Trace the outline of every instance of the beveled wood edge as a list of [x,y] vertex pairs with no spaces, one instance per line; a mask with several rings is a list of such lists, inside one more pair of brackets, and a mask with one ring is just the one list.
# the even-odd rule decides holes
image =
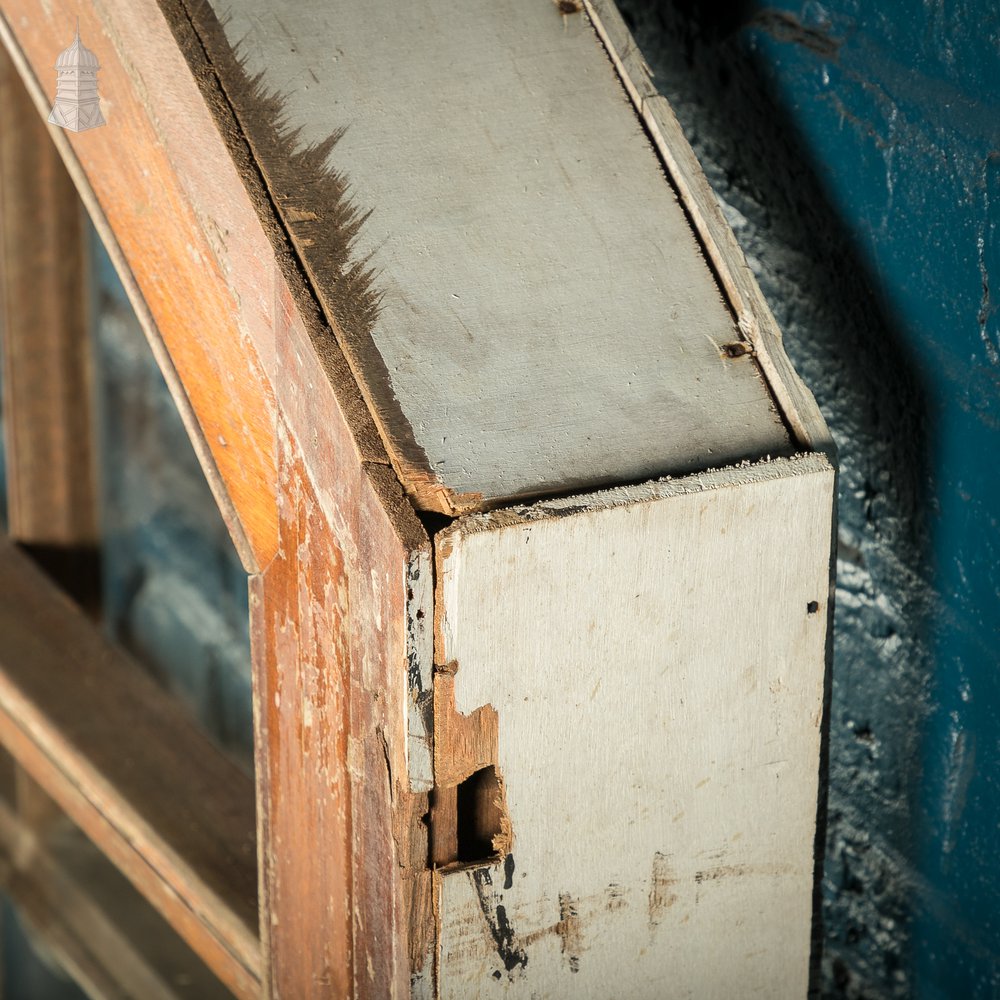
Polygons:
[[188,990],[176,991],[146,955],[161,948],[160,942],[148,942],[133,935],[127,926],[136,906],[149,906],[131,889],[123,899],[120,885],[113,889],[114,901],[102,885],[94,891],[62,849],[67,836],[94,854],[100,854],[78,828],[66,829],[68,822],[62,813],[42,830],[23,818],[19,811],[0,799],[0,884],[15,904],[31,931],[50,949],[65,970],[90,997],[108,1000],[130,997],[139,1000],[179,1000],[192,995]]
[[[147,818],[149,810],[129,798],[113,777],[102,772],[92,756],[98,752],[93,734],[66,736],[47,710],[3,665],[0,647],[0,742],[14,759],[125,876],[226,985],[240,998],[260,997],[261,948],[257,931],[203,878],[172,841],[165,840]],[[95,626],[9,542],[0,540],[5,560],[20,563],[14,575],[58,617],[65,620],[69,641],[72,637],[102,650],[82,683],[90,685],[76,700],[82,703],[96,699],[95,676],[106,674],[105,681],[112,685],[127,680],[141,704],[149,705],[148,716],[158,718],[159,726],[138,736],[145,741],[157,739],[197,761],[218,760],[227,777],[223,793],[199,804],[199,811],[220,808],[232,798],[236,770],[189,721],[170,696],[98,634]],[[178,775],[148,774],[149,796],[156,798]],[[115,752],[129,759],[127,739],[116,737]],[[205,824],[223,830],[232,823]],[[175,732],[169,728],[175,718],[180,728]],[[30,672],[37,668],[33,663],[21,667]],[[216,868],[226,860],[214,859]],[[8,584],[13,573],[7,568]]]
[[[301,411],[294,413],[298,435],[289,428],[294,439],[293,450],[304,460],[309,478],[315,483],[318,497],[328,523],[335,523],[339,532],[343,531],[345,518],[350,522],[350,509],[339,507],[335,499],[340,492],[338,483],[345,477],[356,482],[361,495],[370,498],[367,502],[379,528],[377,532],[388,540],[390,534],[407,551],[428,551],[430,542],[424,526],[416,515],[393,471],[375,449],[361,450],[358,462],[359,447],[356,441],[353,449],[346,447],[347,435],[357,431],[344,407],[349,407],[335,388],[330,392],[325,385],[320,396],[329,419],[333,419],[335,429],[327,433],[326,420],[318,421],[313,409],[313,421],[302,424]],[[303,376],[298,374],[294,366],[286,366],[281,372],[281,378],[274,388],[279,416],[292,404],[290,399]],[[323,345],[314,343],[306,368],[306,373],[321,368],[333,384],[331,365],[337,369],[337,360],[323,357]],[[268,561],[254,566],[251,555],[243,560],[250,570],[252,591],[261,589]],[[75,171],[75,179],[87,195],[93,209],[95,200],[80,166],[71,155],[69,164]],[[284,285],[283,298],[287,299],[290,313],[301,308],[293,293],[290,297],[277,266],[271,270],[276,286]],[[261,918],[262,926],[270,928],[272,921],[266,885],[261,885]],[[259,848],[266,851],[267,817],[259,810]],[[36,105],[40,106],[44,98],[28,67],[27,71]],[[406,680],[405,659],[400,657],[398,668],[398,684],[403,687]],[[334,418],[328,414],[335,402],[340,411]],[[338,445],[334,461],[329,446],[331,441]],[[266,797],[266,789],[259,782],[258,789],[263,801]],[[350,551],[355,547],[351,538],[345,538]],[[387,683],[396,684],[396,675],[392,674]],[[275,494],[281,493],[280,484],[275,482]],[[20,70],[26,72],[25,62],[22,57]],[[399,586],[403,586],[401,561]],[[266,930],[263,936],[266,948],[268,935]],[[6,33],[8,45],[11,40],[9,29]],[[63,140],[59,147],[64,150],[67,145]],[[131,291],[138,294],[134,281]],[[357,572],[357,567],[351,567],[352,576]],[[358,974],[363,978],[363,968]],[[105,10],[105,17],[112,16]]]
[[[178,46],[193,75],[191,82],[216,124],[218,143],[233,163],[256,210],[255,217],[274,253],[274,281],[285,285],[293,310],[307,333],[315,363],[322,372],[353,441],[359,465],[378,493],[385,494],[385,475],[398,481],[385,510],[403,543],[415,547],[426,544],[429,537],[419,521],[411,493],[404,489],[398,471],[392,464],[376,425],[347,361],[331,331],[323,326],[324,313],[306,279],[283,224],[274,211],[265,212],[266,197],[255,189],[252,174],[256,168],[239,125],[231,111],[224,122],[225,108],[205,96],[206,83],[194,69],[188,51]],[[47,129],[121,280],[179,412],[242,563],[248,574],[262,571],[273,554],[256,552],[242,520],[244,515],[229,492],[185,390],[185,373],[174,364],[134,275],[68,137],[60,128]],[[0,8],[0,38],[43,121],[49,112],[46,93]],[[300,440],[303,455],[314,479],[321,483],[328,471],[317,465],[317,456]],[[152,5],[171,31],[177,27],[164,13],[159,4]],[[261,391],[274,392],[278,388],[267,383]],[[102,17],[113,17],[112,11],[104,11]],[[205,60],[208,74],[215,74]]]
[[799,447],[825,453],[836,465],[836,448],[824,419],[812,395],[791,364],[784,349],[781,332],[697,158],[667,100],[657,91],[641,52],[613,0],[582,0],[584,7],[660,157],[666,171],[672,181],[735,316],[740,332],[751,344],[773,396]]
[[[230,72],[243,76],[243,69],[207,5],[189,0],[156,0],[171,31],[255,209],[258,222],[271,244],[280,280],[285,282],[304,322],[313,349],[355,439],[362,460],[368,471],[382,465],[397,479],[413,510],[453,517],[462,510],[462,497],[451,492],[428,473],[416,452],[421,450],[401,430],[409,427],[390,390],[385,392],[381,402],[398,412],[398,428],[390,428],[363,372],[362,365],[343,334],[340,321],[330,308],[317,279],[300,252],[302,248],[276,198],[228,89]],[[366,356],[369,364],[383,363],[373,346]],[[405,521],[396,523],[402,538],[406,535]]]
[[[170,392],[241,561],[248,574],[258,568],[242,523],[219,472],[184,388],[182,379],[167,351],[155,321],[147,306],[128,263],[72,147],[62,129],[52,128],[48,131],[64,164],[114,266]],[[8,56],[14,64],[33,103],[44,121],[48,114],[48,100],[45,92],[20,47],[4,16],[0,11],[0,38]]]

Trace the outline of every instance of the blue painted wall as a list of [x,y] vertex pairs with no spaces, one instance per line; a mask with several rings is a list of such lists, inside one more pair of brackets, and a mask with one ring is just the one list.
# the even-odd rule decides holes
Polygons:
[[824,993],[838,997],[984,998],[1000,996],[1000,787],[1000,170],[1000,7],[986,0],[912,3],[866,0],[775,4],[626,0],[622,5],[664,93],[671,99],[783,328],[789,353],[817,396],[840,448],[842,469],[826,879]]

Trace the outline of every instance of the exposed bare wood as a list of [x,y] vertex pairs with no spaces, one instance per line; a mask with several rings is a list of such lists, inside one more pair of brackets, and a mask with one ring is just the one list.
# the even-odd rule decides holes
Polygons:
[[[649,712],[617,665],[623,648],[642,647],[638,675],[679,642],[665,624],[677,605],[709,635],[681,582],[713,601],[691,540],[704,542],[707,562],[744,581],[731,595],[744,633],[760,644],[753,608],[795,592],[828,564],[815,539],[829,528],[832,473],[821,458],[734,472],[501,511],[447,530],[437,551],[441,590],[434,601],[430,545],[410,503],[449,513],[551,489],[595,485],[789,450],[784,418],[801,444],[828,446],[823,422],[785,360],[774,325],[689,149],[660,103],[612,8],[596,1],[588,9],[685,202],[680,207],[584,13],[539,0],[452,3],[440,29],[440,4],[384,5],[392,26],[345,2],[239,0],[227,26],[204,0],[102,0],[79,11],[66,0],[0,0],[0,33],[43,115],[52,64],[75,18],[101,60],[106,129],[52,135],[125,280],[252,576],[260,903],[255,908],[250,784],[226,766],[163,699],[135,678],[14,548],[0,546],[0,740],[240,997],[476,996],[480,968],[499,960],[504,990],[524,992],[520,956],[536,948],[543,983],[580,988],[594,924],[625,929],[607,968],[633,954],[638,996],[662,981],[663,927],[702,885],[639,817],[618,894],[594,917],[580,881],[537,846],[567,842],[573,811],[539,817],[538,791],[568,769],[566,745],[597,774],[610,760],[584,732],[553,730],[566,700],[523,701],[533,685],[594,683],[606,715]],[[812,706],[817,627],[796,618],[769,631],[773,646],[799,641],[805,667],[788,689],[737,699],[735,736],[710,716],[678,751],[684,768],[703,764],[711,738],[732,750],[742,732],[774,732],[748,719],[751,705],[767,708],[800,750],[772,816],[787,816],[788,872],[765,872],[764,886],[789,902],[788,983],[797,982],[807,833],[815,732],[789,706]],[[463,836],[493,853],[511,850],[506,804],[523,873],[515,931],[483,936],[483,920],[512,876],[502,864],[463,874]],[[673,794],[701,818],[677,822],[688,843],[715,832],[705,814],[718,799],[657,778],[648,758],[659,745],[642,726],[616,735],[634,744],[651,809]],[[803,552],[786,566],[766,545],[762,572],[749,551],[795,496],[816,511],[814,522],[785,517]],[[714,661],[677,684],[695,700],[733,680]],[[648,954],[629,953],[636,927],[617,914],[641,896]],[[582,637],[572,629],[595,592],[621,584],[594,613],[596,632]],[[730,917],[704,903],[699,943]],[[750,837],[733,864],[771,863]],[[623,604],[636,572],[653,607]],[[737,319],[733,319],[686,220],[686,210]],[[438,664],[460,663],[433,678],[431,623],[437,625]],[[529,793],[523,772],[542,759],[550,765]],[[553,566],[572,569],[553,581],[558,607],[542,586]],[[725,882],[738,897],[754,873],[738,871]],[[141,736],[112,739],[126,717]],[[600,875],[605,859],[586,856],[586,869]],[[660,572],[678,551],[679,573]],[[459,107],[468,130],[450,128]]]
[[497,763],[498,722],[495,709],[491,706],[480,706],[468,715],[460,714],[455,707],[455,673],[457,665],[452,664],[449,669],[439,671],[435,678],[435,772],[438,786],[454,786],[477,771]]
[[[403,865],[384,870],[384,857],[427,857],[420,799],[409,798],[404,726],[408,655],[401,605],[379,603],[406,599],[406,564],[426,540],[393,476],[338,348],[313,311],[276,232],[266,227],[266,200],[243,186],[251,166],[232,167],[240,143],[228,131],[224,143],[197,87],[155,5],[111,3],[81,17],[81,33],[104,38],[102,92],[118,100],[103,132],[117,139],[86,144],[76,136],[60,137],[70,148],[85,190],[92,186],[167,345],[248,537],[257,567],[269,567],[278,542],[269,538],[257,500],[271,494],[277,531],[277,495],[285,488],[261,467],[258,428],[274,428],[272,402],[277,393],[288,432],[282,447],[288,467],[313,469],[313,517],[334,527],[350,559],[354,653],[332,671],[351,678],[351,722],[359,751],[384,773],[386,756],[379,730],[388,746],[393,782],[348,781],[346,757],[315,755],[312,768],[289,758],[278,766],[284,742],[269,747],[266,723],[260,722],[263,766],[259,767],[264,884],[262,922],[274,963],[272,990],[293,997],[302,981],[335,996],[340,976],[357,979],[359,992],[390,981],[403,991],[409,975],[408,928],[428,924],[410,919],[408,905],[428,899],[426,867],[414,875]],[[41,92],[36,76],[54,56],[51,26],[60,15],[72,21],[64,4],[22,4],[4,3],[7,36],[36,95]],[[315,660],[308,648],[296,649],[275,630],[258,639],[255,654],[278,664],[291,689],[309,675]],[[316,831],[331,853],[312,851],[292,857],[279,844],[284,831],[297,826],[308,802],[331,818],[332,827]],[[337,903],[336,883],[323,880],[337,864],[337,837],[346,835],[355,852],[380,861],[350,869],[351,902]],[[255,582],[255,590],[275,587],[275,594],[254,607],[279,605],[285,597],[278,565]],[[134,68],[156,65],[170,86],[152,99]],[[222,418],[237,428],[227,465],[211,426]],[[300,941],[291,932],[293,912],[310,926],[310,936]],[[427,593],[410,610],[432,618]],[[358,940],[352,965],[351,952],[330,945]],[[344,727],[328,746],[347,745]],[[334,792],[350,787],[354,805]],[[269,905],[275,897],[284,900],[285,911]],[[157,275],[172,274],[169,290]],[[288,520],[301,514],[286,504]],[[134,153],[122,157],[119,142]]]
[[65,815],[52,799],[24,769],[11,760],[10,762],[14,772],[14,785],[10,799],[17,820],[29,830],[42,835],[54,823],[60,820]]
[[[410,971],[409,931],[415,925],[426,936],[427,921],[411,919],[412,908],[429,905],[424,794],[410,794],[406,735],[411,671],[427,673],[421,660],[431,649],[405,621],[432,621],[432,590],[427,586],[412,588],[414,565],[430,573],[429,543],[390,468],[378,462],[358,466],[350,429],[321,394],[301,391],[323,377],[284,283],[274,281],[280,378],[276,387],[282,414],[278,437],[280,540],[277,558],[251,584],[262,884],[262,937],[271,966],[265,977],[273,996],[406,995]],[[292,426],[309,427],[304,438],[294,436]]]
[[258,995],[259,986],[253,794],[251,780],[218,752],[175,704],[144,673],[108,644],[82,614],[11,542],[0,543],[0,739],[18,761],[166,918],[229,988],[244,998]]
[[93,545],[98,535],[91,433],[91,395],[82,208],[67,173],[9,59],[0,54],[0,297],[3,311],[0,326],[8,491],[9,533],[24,542],[55,546]]
[[358,488],[356,508],[344,502],[344,509],[357,509],[357,522],[344,540],[344,551],[356,553],[349,566],[351,685],[351,738],[349,761],[352,783],[355,991],[357,997],[408,997],[411,974],[420,969],[433,937],[428,860],[427,793],[412,792],[407,765],[407,729],[410,669],[431,646],[416,644],[406,622],[409,613],[429,622],[433,619],[433,588],[411,591],[409,568],[416,561],[430,569],[430,543],[399,483],[389,466],[371,466]]
[[[409,989],[411,912],[420,909],[419,937],[427,936],[430,895],[425,826],[426,795],[410,795],[405,746],[407,686],[406,571],[410,552],[426,543],[414,518],[402,539],[386,516],[385,505],[403,500],[399,487],[383,481],[380,494],[367,478],[343,474],[329,479],[321,495],[295,456],[294,442],[284,433],[280,452],[282,529],[278,557],[252,585],[252,608],[258,729],[258,768],[261,796],[264,896],[271,923],[264,930],[271,963],[269,986],[273,997],[406,996]],[[334,441],[329,458],[337,466],[345,444]]]
[[[265,987],[270,997],[347,996],[353,992],[351,801],[348,749],[350,734],[350,659],[347,635],[347,583],[343,554],[328,535],[321,511],[299,464],[282,472],[282,489],[288,517],[279,540],[279,554],[262,577],[253,581],[251,606],[255,668],[255,710],[258,724],[257,759],[260,793],[263,887],[269,925],[262,927],[269,958]],[[288,662],[300,665],[297,670],[282,669]],[[319,908],[324,919],[314,919]]]

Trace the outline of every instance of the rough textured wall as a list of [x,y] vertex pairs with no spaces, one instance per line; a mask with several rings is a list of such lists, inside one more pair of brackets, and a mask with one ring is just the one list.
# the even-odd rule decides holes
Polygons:
[[823,886],[825,930],[824,993],[837,997],[996,997],[1000,989],[1000,881],[994,859],[1000,813],[1000,607],[1000,345],[997,290],[1000,279],[1000,32],[996,4],[850,0],[773,5],[622,0],[621,5],[664,94],[671,100],[785,333],[788,352],[817,397],[840,448],[842,469],[826,879]]

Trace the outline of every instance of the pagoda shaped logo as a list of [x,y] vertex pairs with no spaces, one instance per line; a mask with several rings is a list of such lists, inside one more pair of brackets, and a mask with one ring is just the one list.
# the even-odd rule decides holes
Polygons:
[[61,53],[56,62],[57,78],[57,89],[55,101],[48,122],[69,130],[79,132],[105,125],[99,104],[100,100],[97,88],[97,73],[100,67],[96,55],[81,44],[78,22],[76,36],[71,46]]

